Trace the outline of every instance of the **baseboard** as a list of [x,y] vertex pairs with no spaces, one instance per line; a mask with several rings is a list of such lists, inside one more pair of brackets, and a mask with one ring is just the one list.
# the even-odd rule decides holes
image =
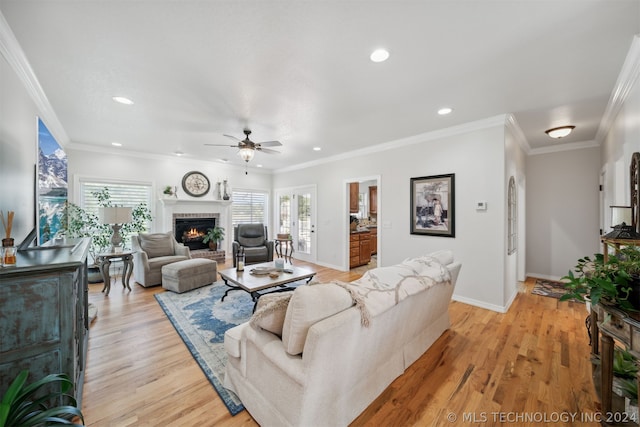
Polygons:
[[[452,297],[453,300],[474,306],[485,309],[501,313],[506,313],[513,299],[511,300],[509,304],[505,306],[501,306],[493,304],[486,303],[486,302],[464,297],[459,296],[454,294]],[[515,295],[512,297],[515,298]]]
[[547,275],[535,273],[527,273],[526,276],[527,278],[551,280],[552,281],[561,281],[562,277],[558,276]]

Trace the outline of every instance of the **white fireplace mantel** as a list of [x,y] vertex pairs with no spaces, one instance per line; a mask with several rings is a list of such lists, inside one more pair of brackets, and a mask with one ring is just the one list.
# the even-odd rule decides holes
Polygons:
[[163,197],[159,199],[159,200],[162,205],[166,206],[170,206],[180,204],[186,204],[184,205],[193,204],[218,204],[223,206],[227,206],[231,205],[232,201],[230,200],[223,200],[201,199],[188,199],[172,197]]
[[192,213],[196,214],[203,213],[208,213],[219,214],[219,226],[225,229],[225,238],[222,242],[222,248],[228,253],[230,253],[231,243],[233,237],[231,209],[232,201],[228,200],[197,199],[193,198],[188,199],[172,197],[159,197],[158,214],[159,233],[173,230],[173,214]]

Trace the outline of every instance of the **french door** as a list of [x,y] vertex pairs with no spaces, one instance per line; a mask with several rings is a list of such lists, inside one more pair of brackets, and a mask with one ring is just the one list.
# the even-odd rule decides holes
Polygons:
[[290,234],[294,250],[293,254],[293,258],[311,262],[315,262],[316,256],[316,232],[315,228],[316,206],[316,186],[310,186],[276,191],[276,233],[281,234]]

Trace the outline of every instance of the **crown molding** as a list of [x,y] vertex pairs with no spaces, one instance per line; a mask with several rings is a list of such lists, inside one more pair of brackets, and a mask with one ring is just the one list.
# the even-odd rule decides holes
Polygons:
[[601,121],[596,137],[596,141],[602,143],[605,139],[633,87],[640,79],[640,35],[634,35],[631,46],[617,80]]
[[60,145],[65,146],[69,143],[70,139],[67,134],[54,111],[32,68],[3,14],[0,11],[0,53],[6,60],[24,86],[27,92],[35,104],[41,118]]
[[532,149],[529,155],[536,155],[553,153],[576,150],[580,149],[600,147],[600,143],[594,139],[589,141],[585,141],[572,143],[566,143],[553,146],[544,147],[540,148]]
[[[137,151],[120,148],[114,148],[74,142],[70,142],[65,148],[69,150],[100,154],[105,154],[117,156],[124,156],[143,159],[166,160],[171,160],[172,163],[176,163],[192,165],[196,162],[205,163],[213,163],[228,170],[242,171],[246,170],[244,165],[240,166],[222,162],[215,160],[205,160],[188,155],[178,156],[167,154],[161,154]],[[272,170],[263,168],[249,167],[252,174],[272,175]]]
[[514,135],[517,142],[526,154],[528,155],[531,153],[532,149],[527,140],[523,132],[513,114],[508,114],[505,121],[505,125]]
[[273,170],[274,174],[284,173],[329,163],[341,160],[349,159],[380,152],[397,149],[403,147],[454,136],[497,126],[505,126],[506,115],[502,114],[485,119],[471,122],[434,131],[424,133],[409,137],[391,141],[336,155],[279,169]]

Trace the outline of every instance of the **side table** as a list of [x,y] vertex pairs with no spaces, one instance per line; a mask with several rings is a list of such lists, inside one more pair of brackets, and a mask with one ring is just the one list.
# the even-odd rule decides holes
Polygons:
[[113,260],[121,260],[123,263],[122,282],[124,287],[131,291],[129,280],[133,270],[133,252],[124,252],[120,253],[101,253],[96,256],[103,279],[104,285],[102,292],[105,292],[105,295],[108,296],[111,285],[110,273],[109,272],[112,259]]
[[[613,376],[614,340],[621,342],[636,359],[640,366],[640,318],[640,314],[628,312],[612,307],[600,304],[591,307],[592,345],[592,357],[594,361],[599,359],[600,370],[600,387],[602,410],[602,414],[611,414],[612,410],[613,389]],[[632,420],[637,425],[637,420]]]
[[292,264],[293,244],[291,239],[275,239],[275,251],[279,258],[284,258],[285,262],[287,261]]

